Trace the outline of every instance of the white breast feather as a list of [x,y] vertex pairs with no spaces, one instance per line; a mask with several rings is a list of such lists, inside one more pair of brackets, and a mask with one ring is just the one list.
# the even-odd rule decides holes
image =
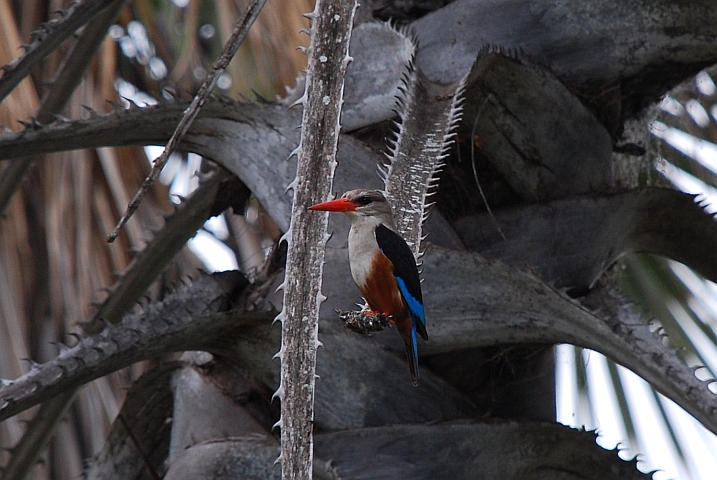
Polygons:
[[363,220],[352,225],[349,234],[348,242],[350,266],[353,279],[360,289],[364,286],[370,273],[372,262],[379,250],[375,235],[375,229],[379,222],[370,217],[365,217]]

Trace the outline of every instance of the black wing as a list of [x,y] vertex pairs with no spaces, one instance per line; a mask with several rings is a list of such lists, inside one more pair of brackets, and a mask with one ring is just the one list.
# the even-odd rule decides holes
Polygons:
[[399,287],[407,303],[412,316],[416,320],[416,328],[421,337],[427,340],[427,334],[425,326],[425,318],[420,280],[417,266],[412,251],[403,238],[394,231],[383,225],[379,225],[375,231],[376,240],[380,249],[392,263]]

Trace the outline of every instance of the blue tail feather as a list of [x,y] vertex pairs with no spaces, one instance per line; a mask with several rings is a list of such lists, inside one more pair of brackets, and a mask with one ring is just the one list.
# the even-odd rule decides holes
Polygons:
[[419,383],[419,370],[418,361],[417,338],[416,323],[414,320],[411,335],[410,342],[406,341],[406,349],[408,360],[409,367],[412,380],[414,386],[417,386]]

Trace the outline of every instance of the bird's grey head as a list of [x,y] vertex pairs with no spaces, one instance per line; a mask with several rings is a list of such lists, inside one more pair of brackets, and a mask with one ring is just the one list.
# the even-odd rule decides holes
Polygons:
[[341,198],[346,199],[356,206],[354,210],[345,212],[351,218],[352,215],[368,217],[387,217],[392,220],[392,211],[390,206],[382,192],[375,190],[358,189],[345,192]]
[[345,214],[354,225],[360,223],[362,224],[367,222],[377,224],[382,223],[393,229],[394,228],[391,208],[385,197],[380,191],[363,189],[349,190],[338,199],[322,203],[309,207],[310,210],[341,212]]

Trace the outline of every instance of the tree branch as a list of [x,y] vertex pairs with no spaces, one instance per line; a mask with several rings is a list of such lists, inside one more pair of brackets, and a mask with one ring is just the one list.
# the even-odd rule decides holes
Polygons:
[[192,101],[183,114],[181,118],[161,155],[155,160],[151,171],[136,194],[130,201],[126,211],[108,238],[108,242],[112,243],[118,237],[118,232],[134,213],[167,162],[170,156],[176,149],[216,85],[219,78],[235,54],[261,11],[267,0],[253,0],[248,6],[243,18],[238,19],[233,31],[220,56],[214,63],[212,69]]
[[118,4],[122,4],[127,0],[88,0],[79,2],[75,2],[66,10],[58,11],[59,17],[48,21],[32,34],[36,38],[29,44],[25,46],[25,53],[22,57],[3,67],[4,73],[0,80],[0,102],[4,99],[45,57],[61,46],[63,42],[71,36],[81,27],[104,10]]
[[329,1],[317,0],[314,11],[308,15],[312,22],[305,93],[299,101],[303,106],[301,137],[298,147],[293,152],[298,158],[296,177],[290,186],[295,191],[290,228],[284,237],[289,243],[284,288],[283,310],[277,318],[282,322],[282,345],[277,355],[281,361],[280,387],[275,394],[281,399],[281,446],[282,478],[286,480],[302,480],[311,478],[313,461],[313,432],[316,359],[316,351],[319,345],[318,334],[319,307],[323,299],[321,289],[328,214],[310,212],[306,208],[329,198],[337,162],[336,156],[340,127],[339,123],[344,86],[344,77],[350,59],[348,51],[356,6],[356,0]]
[[100,334],[83,338],[72,348],[63,347],[58,357],[42,365],[34,364],[28,373],[13,381],[5,381],[0,388],[0,421],[5,419],[65,391],[76,388],[92,380],[142,360],[172,352],[193,349],[202,349],[211,337],[210,331],[216,329],[220,331],[241,321],[251,323],[268,319],[266,312],[229,311],[231,298],[248,288],[248,282],[239,272],[226,272],[205,277],[196,282],[189,288],[171,295],[162,302],[149,304],[142,313],[126,316],[118,325],[108,324]]
[[391,426],[344,431],[317,435],[316,443],[317,455],[332,459],[338,474],[344,478],[360,478],[383,479],[410,478],[414,480],[427,480],[439,478],[467,479],[475,478],[517,480],[531,478],[578,478],[588,480],[647,480],[653,477],[637,470],[636,459],[624,461],[618,455],[617,450],[607,451],[595,444],[596,433],[576,430],[556,423],[547,423],[491,420],[472,423],[457,422],[448,424]]

